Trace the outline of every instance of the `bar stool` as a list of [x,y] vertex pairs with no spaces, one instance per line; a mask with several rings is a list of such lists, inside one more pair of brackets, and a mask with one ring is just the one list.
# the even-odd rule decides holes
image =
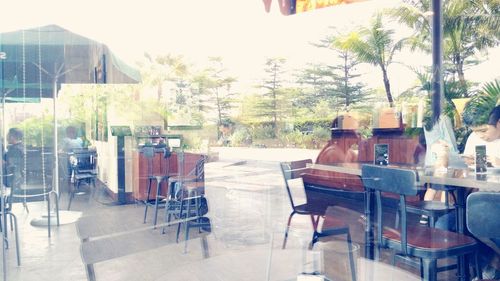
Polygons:
[[[163,201],[167,197],[161,195],[161,183],[164,181],[168,182],[169,176],[169,160],[166,161],[165,170],[158,175],[154,175],[154,169],[155,147],[143,147],[142,150],[143,156],[147,159],[148,181],[148,187],[146,200],[144,201],[145,205],[144,217],[143,222],[146,223],[147,213],[149,206],[154,206],[155,210],[153,224],[156,228],[158,212],[158,208],[165,204]],[[167,146],[167,148],[163,148],[164,158],[168,159],[171,155],[170,151]],[[151,198],[151,194],[152,186],[153,181],[156,181],[156,192],[154,195],[154,199]]]
[[[182,214],[185,210],[181,209],[187,207],[183,201],[187,200],[194,192],[197,193],[204,189],[204,170],[205,156],[203,156],[197,160],[194,168],[186,175],[184,175],[184,152],[177,152],[178,167],[179,167],[177,176],[168,177],[169,188],[165,210],[165,223],[170,223],[172,217],[181,218]],[[198,209],[200,200],[195,200],[195,206],[193,210]],[[184,213],[185,217],[191,215]],[[164,226],[162,233],[166,232]],[[178,229],[178,236],[180,229]],[[199,196],[198,193],[195,197]]]

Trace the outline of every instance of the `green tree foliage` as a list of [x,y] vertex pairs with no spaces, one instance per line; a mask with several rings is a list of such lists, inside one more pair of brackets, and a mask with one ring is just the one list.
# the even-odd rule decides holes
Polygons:
[[337,103],[342,105],[342,110],[348,111],[354,106],[362,101],[365,103],[369,100],[370,92],[367,88],[366,90],[366,85],[357,80],[361,75],[356,73],[356,68],[361,62],[355,58],[349,48],[350,35],[341,35],[336,37],[332,40],[330,48],[334,50],[342,63],[334,67],[335,71],[334,80],[335,90],[334,94],[338,101]]
[[164,93],[164,88],[167,81],[175,85],[167,95],[174,96],[177,104],[183,106],[187,101],[185,95],[187,94],[185,88],[187,88],[187,78],[189,74],[189,67],[182,56],[169,54],[153,57],[145,52],[145,61],[139,63],[140,68],[143,79],[143,84],[157,88],[157,102],[165,105],[161,116],[165,116],[165,127],[168,127],[168,100]]
[[480,92],[472,97],[465,110],[464,116],[465,122],[473,125],[484,124],[487,122],[488,116],[491,111],[496,105],[500,105],[500,80],[497,79],[494,81],[484,84]]
[[333,104],[334,89],[333,85],[334,81],[334,75],[331,67],[323,64],[309,64],[296,75],[297,82],[300,86],[301,94],[295,101],[295,106],[307,109],[309,113],[314,112],[315,108],[320,101],[326,100]]
[[[219,125],[223,123],[224,120],[230,119],[231,111],[234,106],[235,93],[232,89],[233,83],[237,81],[235,77],[227,75],[227,70],[224,65],[222,57],[209,57],[210,66],[194,75],[191,80],[191,91],[196,98],[196,102],[199,109],[209,115],[215,115],[215,123]],[[217,130],[218,138],[221,133]]]
[[[443,11],[444,63],[450,65],[447,70],[452,74],[453,79],[457,78],[463,87],[467,86],[464,71],[467,67],[480,63],[475,57],[479,52],[499,44],[500,26],[500,16],[499,18],[500,6],[499,1],[495,0],[476,0],[472,1],[454,0],[443,1]],[[388,13],[398,19],[399,22],[404,24],[411,28],[415,31],[414,35],[410,41],[413,48],[418,48],[430,52],[431,40],[431,0],[406,0],[404,4],[397,8],[389,10]]]
[[284,58],[269,58],[266,62],[264,70],[267,76],[259,87],[264,90],[264,92],[258,105],[257,106],[259,110],[257,114],[265,119],[270,120],[273,128],[274,136],[275,138],[278,134],[279,129],[278,126],[278,122],[283,112],[279,105],[285,94],[283,87],[282,89],[284,69],[283,68],[286,61]]
[[381,14],[378,14],[372,19],[371,24],[367,27],[362,27],[356,32],[352,32],[344,39],[342,44],[345,48],[353,53],[360,62],[368,63],[380,68],[382,75],[384,87],[388,102],[392,108],[394,105],[394,100],[391,90],[388,72],[388,68],[393,62],[394,54],[402,48],[405,40],[404,38],[398,41],[393,40],[394,31],[385,28],[383,23]]

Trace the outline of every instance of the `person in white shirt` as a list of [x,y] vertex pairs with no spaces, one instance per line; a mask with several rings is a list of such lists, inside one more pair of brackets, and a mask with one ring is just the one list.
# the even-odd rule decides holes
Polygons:
[[500,105],[498,105],[490,113],[487,126],[476,129],[469,137],[467,140],[463,156],[465,160],[468,164],[473,164],[475,155],[475,147],[478,145],[486,145],[486,153],[488,157],[488,162],[492,164],[492,166],[496,167],[500,167]]

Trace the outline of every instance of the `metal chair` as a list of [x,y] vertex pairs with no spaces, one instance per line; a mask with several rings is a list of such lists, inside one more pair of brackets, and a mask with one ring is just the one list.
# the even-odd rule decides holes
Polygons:
[[305,160],[301,160],[289,162],[281,162],[280,165],[282,173],[285,183],[287,193],[292,209],[287,222],[287,226],[282,247],[284,250],[286,246],[290,225],[292,219],[295,214],[301,215],[305,215],[310,216],[314,232],[313,236],[312,245],[319,235],[317,229],[320,217],[324,215],[324,210],[318,209],[313,205],[306,202],[305,204],[297,205],[295,204],[291,190],[289,185],[289,181],[300,177],[301,172],[305,170],[307,164],[312,162],[311,158]]
[[451,194],[454,199],[455,197],[453,191],[456,189],[441,185],[433,185],[432,188],[436,190],[441,191],[445,193],[445,202],[437,201],[427,201],[407,202],[407,212],[410,213],[427,216],[429,219],[428,224],[430,227],[434,227],[437,220],[440,217],[451,212],[455,211],[455,207],[449,203],[448,195]]
[[[471,234],[472,234],[487,245],[497,250],[498,252],[500,241],[500,220],[498,220],[498,215],[500,212],[500,193],[494,192],[476,192],[469,195],[467,199],[466,210],[466,221],[467,227]],[[478,274],[478,278],[481,279],[483,274],[479,270]],[[496,238],[496,241],[491,240]]]
[[[448,231],[422,226],[407,226],[407,211],[406,196],[413,196],[417,194],[418,190],[415,171],[370,165],[363,165],[362,170],[362,178],[365,188],[370,191],[374,191],[376,196],[377,234],[378,249],[385,248],[391,249],[399,255],[406,257],[414,257],[420,259],[422,274],[424,280],[429,280],[433,281],[437,280],[437,260],[442,258],[463,256],[471,254],[477,255],[477,242],[472,238],[465,235]],[[399,196],[399,208],[394,212],[400,212],[400,225],[399,229],[392,229],[388,227],[384,227],[383,220],[383,209],[381,192],[387,192],[395,194]],[[373,203],[368,198],[368,205],[370,208]],[[476,270],[479,267],[476,261]]]
[[[0,217],[2,222],[1,226],[1,230],[5,231],[4,236],[7,247],[8,247],[7,232],[8,234],[7,225],[7,216],[9,216],[10,224],[11,231],[14,231],[16,247],[17,266],[21,266],[21,262],[19,244],[19,239],[17,219],[15,215],[12,211],[12,195],[13,197],[12,187],[10,188],[4,188],[4,197],[1,201]],[[4,182],[12,182],[13,173],[7,172],[7,174],[3,175],[4,179]],[[5,204],[5,206],[2,205]]]
[[[204,165],[206,160],[206,156],[201,156],[196,162],[194,168],[188,173],[184,175],[184,152],[177,152],[178,168],[178,176],[168,178],[169,188],[165,208],[165,221],[168,225],[173,217],[177,219],[187,219],[188,217],[199,216],[199,211],[201,206],[201,202],[207,199],[203,197],[204,191]],[[180,232],[180,223],[177,230],[177,242]],[[186,235],[188,235],[188,226],[186,226]],[[162,233],[165,233],[165,227],[163,227]],[[194,203],[194,208],[191,207],[192,203]],[[202,212],[203,215],[207,212]]]
[[[155,228],[157,224],[158,209],[165,204],[164,200],[167,196],[162,195],[161,188],[164,181],[168,182],[169,176],[169,170],[170,166],[169,163],[170,151],[167,146],[167,148],[160,148],[164,153],[164,158],[167,159],[165,167],[162,171],[155,173],[155,159],[156,151],[154,147],[143,147],[142,150],[143,156],[147,159],[148,187],[146,200],[144,202],[145,206],[144,217],[143,222],[146,223],[147,213],[149,206],[154,207],[154,215],[153,224]],[[154,180],[156,183],[156,188],[154,194],[154,198],[155,199],[151,198],[152,192],[152,184]]]
[[96,188],[97,168],[97,152],[94,150],[75,150],[70,157],[70,162],[73,170],[74,176],[73,174],[74,184],[70,189],[69,200],[67,209],[70,210],[71,205],[74,197],[77,192],[79,192],[80,186],[82,182],[92,183],[93,187],[93,190],[90,195],[92,199],[92,195]]
[[40,150],[30,150],[26,152],[26,165],[23,164],[24,160],[20,162],[20,167],[14,167],[14,178],[13,183],[11,186],[12,190],[11,203],[22,203],[28,211],[27,202],[47,201],[47,223],[48,237],[51,237],[51,217],[51,203],[55,203],[55,209],[57,226],[59,226],[59,197],[53,188],[52,183],[53,154],[49,152],[45,153]]
[[[178,219],[183,220],[178,225],[176,237],[176,242],[178,242],[182,222],[184,223],[185,237],[185,247],[184,252],[187,252],[187,242],[189,239],[189,232],[191,228],[198,228],[200,234],[202,231],[210,233],[211,231],[211,223],[209,218],[204,216],[208,213],[209,208],[208,205],[208,201],[204,196],[204,182],[186,182],[182,188],[183,190],[180,200]],[[187,195],[187,197],[183,196]]]

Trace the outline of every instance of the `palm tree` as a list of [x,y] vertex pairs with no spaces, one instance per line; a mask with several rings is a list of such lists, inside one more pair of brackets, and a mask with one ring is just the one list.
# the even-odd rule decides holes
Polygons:
[[[443,1],[443,33],[444,43],[443,47],[445,62],[450,63],[452,67],[448,70],[454,77],[456,76],[464,89],[467,86],[464,73],[464,69],[469,65],[478,64],[477,60],[473,59],[475,54],[482,50],[498,45],[499,41],[500,29],[499,5],[497,0],[477,0],[473,1],[453,0]],[[405,4],[397,8],[389,10],[388,13],[410,28],[414,29],[415,33],[411,41],[412,48],[417,48],[425,51],[430,52],[431,38],[431,7],[430,0],[407,0]]]
[[[185,81],[188,74],[188,65],[184,62],[183,57],[169,54],[165,55],[161,55],[154,57],[146,53],[145,54],[146,62],[141,64],[141,76],[144,77],[144,83],[148,84],[157,88],[157,100],[159,104],[163,96],[163,86],[166,81],[177,82],[176,85],[182,85],[181,81]],[[167,114],[164,115],[165,119],[165,127],[168,126]],[[165,113],[167,108],[167,104],[165,104]]]
[[473,124],[484,124],[487,122],[488,116],[491,111],[495,106],[500,104],[500,80],[497,80],[487,83],[484,85],[479,93],[473,96],[471,100],[467,106],[464,116],[470,119],[469,122]]
[[394,31],[386,29],[383,26],[381,14],[377,14],[372,21],[369,27],[363,27],[357,32],[350,33],[344,40],[343,45],[351,51],[357,58],[361,62],[368,63],[380,68],[382,74],[384,86],[388,101],[391,107],[395,106],[391,91],[388,73],[388,67],[393,61],[394,53],[402,49],[405,39],[402,39],[398,41],[394,41],[393,38]]

